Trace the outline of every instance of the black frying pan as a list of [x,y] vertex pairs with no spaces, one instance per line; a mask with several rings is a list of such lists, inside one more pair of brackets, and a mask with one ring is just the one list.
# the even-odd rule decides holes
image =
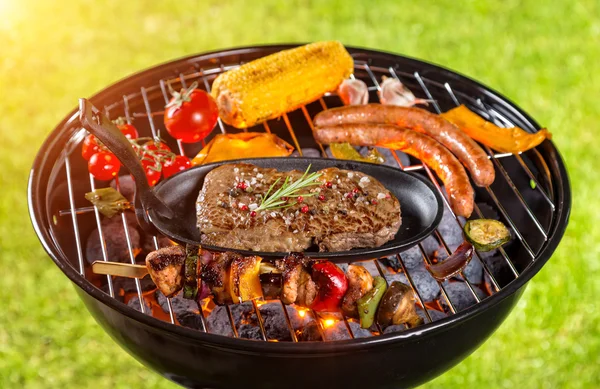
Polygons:
[[[196,202],[206,174],[214,168],[233,161],[225,161],[194,167],[179,173],[163,181],[153,189],[149,185],[139,159],[126,138],[113,123],[86,99],[80,99],[80,119],[83,127],[103,142],[109,150],[113,152],[134,178],[136,185],[134,204],[137,218],[142,228],[151,233],[157,230],[178,243],[201,244],[201,235],[196,225]],[[394,239],[384,245],[375,248],[357,249],[341,252],[318,252],[317,247],[306,250],[305,255],[311,257],[327,258],[331,260],[348,261],[375,258],[397,253],[411,247],[432,233],[441,220],[443,211],[442,199],[431,183],[420,176],[386,166],[352,161],[317,158],[260,158],[239,160],[235,162],[244,162],[267,168],[276,168],[281,171],[298,170],[304,171],[311,164],[311,171],[334,167],[365,173],[380,181],[401,203],[402,224]],[[245,255],[258,255],[264,258],[282,257],[287,253],[273,252],[259,252],[234,250]],[[202,245],[206,249],[217,251],[225,251],[229,248]]]

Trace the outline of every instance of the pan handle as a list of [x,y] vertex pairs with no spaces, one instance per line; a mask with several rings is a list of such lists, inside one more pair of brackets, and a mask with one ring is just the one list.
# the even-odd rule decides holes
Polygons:
[[[151,208],[162,217],[169,219],[174,218],[174,213],[162,200],[157,197],[155,193],[149,185],[143,168],[139,159],[128,140],[116,126],[89,101],[82,97],[79,101],[79,118],[81,123],[84,128],[99,139],[119,160],[129,171],[134,178],[136,190],[134,204],[139,222],[143,221],[150,225],[147,215],[147,213]],[[101,121],[99,125],[97,119]]]

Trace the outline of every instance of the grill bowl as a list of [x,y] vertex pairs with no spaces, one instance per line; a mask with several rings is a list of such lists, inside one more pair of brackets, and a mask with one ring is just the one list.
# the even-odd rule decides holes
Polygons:
[[[472,306],[443,319],[401,332],[360,339],[329,342],[274,343],[232,338],[189,329],[150,317],[114,299],[87,280],[80,236],[94,228],[94,223],[74,213],[69,217],[57,216],[59,210],[76,210],[74,201],[90,188],[85,166],[70,163],[70,152],[77,151],[83,136],[77,118],[77,112],[73,111],[58,125],[45,142],[33,165],[29,181],[28,196],[31,220],[42,245],[57,265],[74,284],[77,292],[100,325],[125,349],[144,364],[166,377],[185,386],[203,388],[256,387],[353,387],[392,388],[416,386],[433,378],[458,363],[478,347],[502,322],[521,296],[528,281],[541,269],[559,243],[568,222],[571,199],[568,177],[559,153],[549,140],[530,152],[495,160],[498,177],[490,193],[477,189],[477,198],[492,201],[519,238],[508,254],[515,274],[513,279],[499,280],[499,287],[491,296]],[[506,124],[513,124],[531,132],[539,130],[539,125],[524,112],[496,92],[468,78],[434,65],[397,55],[356,48],[348,48],[357,63],[357,77],[374,80],[369,84],[377,86],[374,73],[396,73],[411,90],[437,100],[432,108],[444,110],[454,106],[456,98],[483,115],[491,111]],[[109,111],[148,112],[150,130],[154,130],[154,115],[164,103],[164,80],[186,81],[201,76],[205,81],[229,66],[254,59],[292,46],[286,45],[242,48],[193,56],[158,66],[125,79],[95,95],[90,102]],[[289,139],[304,147],[314,147],[309,124],[291,114],[281,123],[296,128],[296,139]],[[533,195],[517,196],[523,192],[523,180],[528,184],[523,163],[532,172],[540,189]],[[190,156],[196,150],[185,150]]]

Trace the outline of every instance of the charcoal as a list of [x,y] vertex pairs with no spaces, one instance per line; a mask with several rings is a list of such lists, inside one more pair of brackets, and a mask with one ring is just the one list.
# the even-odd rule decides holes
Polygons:
[[[113,277],[113,288],[116,295],[122,289],[126,293],[137,293],[137,287],[135,279],[122,277]],[[146,275],[144,278],[140,279],[140,285],[143,292],[149,291],[156,288],[156,286],[149,275]]]
[[469,263],[463,271],[464,276],[473,284],[481,284],[483,281],[483,267],[479,259],[474,255]]
[[336,265],[345,273],[347,273],[348,269],[348,265],[350,264],[347,263],[340,263]]
[[484,218],[489,219],[500,220],[500,217],[498,213],[495,208],[488,204],[483,202],[476,203]]
[[393,274],[387,274],[386,273],[385,278],[389,286],[392,282],[397,281],[401,282],[407,285],[411,285],[407,279],[405,274],[403,273],[397,273]]
[[[138,296],[134,296],[129,299],[127,305],[130,307],[136,310],[141,312],[141,309],[139,300]],[[145,313],[147,315],[151,315],[151,309],[147,302],[144,299]]]
[[262,333],[258,325],[244,324],[243,324],[237,328],[239,338],[257,340],[263,340]]
[[438,227],[438,231],[444,240],[451,251],[455,250],[464,240],[463,230],[447,207],[444,208],[442,219]]
[[243,303],[237,304],[233,304],[229,306],[234,321],[237,327],[241,324],[245,324],[250,323],[257,325],[256,318],[251,317],[255,314],[253,312],[254,308],[251,302],[248,301]]
[[[171,298],[171,305],[174,313],[177,317],[190,314],[199,314],[199,306],[195,300],[187,299],[183,298],[183,293],[179,292],[178,294]],[[169,312],[168,306],[167,299],[163,294],[156,290],[156,298],[159,304],[165,313]]]
[[283,309],[280,303],[273,302],[262,305],[260,308],[261,315],[266,334],[269,339],[275,339],[281,341],[290,341],[292,340],[285,316],[283,312]]
[[228,314],[225,306],[216,306],[211,312],[206,319],[208,332],[221,335],[228,336],[233,336],[233,332],[231,326]]
[[364,338],[373,336],[373,335],[369,329],[365,329],[361,328],[359,323],[351,321],[349,321],[348,324],[351,329],[353,334],[355,338]]
[[[448,316],[443,312],[431,309],[427,309],[427,311],[433,322],[437,321],[446,317]],[[424,324],[430,323],[429,322],[429,320],[424,310],[421,308],[417,306],[416,309],[417,314],[423,319]]]
[[[449,282],[444,285],[447,295],[452,302],[457,312],[465,309],[477,303],[471,291],[466,283],[457,281],[458,282]],[[480,299],[481,300],[487,296],[485,292],[476,286],[472,286]],[[445,298],[440,293],[439,300],[442,305],[445,309],[450,310]]]
[[198,330],[202,330],[203,328],[202,319],[200,315],[199,314],[187,313],[188,314],[177,315],[176,318],[179,323],[180,324],[185,327],[194,329]]
[[[443,246],[440,243],[434,236],[430,236],[425,239],[421,243],[426,256],[430,261],[435,262],[435,260],[441,260],[446,258],[447,256]],[[424,259],[421,259],[421,263],[424,263]]]
[[[101,223],[107,251],[107,257],[110,261],[125,262],[130,262],[128,246],[123,225],[122,218],[118,215],[111,218],[104,218]],[[97,229],[94,229],[87,239],[86,250],[86,260],[91,263],[97,260],[103,260],[102,249],[99,233]],[[131,212],[126,212],[128,230],[132,247],[134,253],[141,249],[140,239],[140,235],[137,229],[130,222],[130,218],[136,219]]]
[[294,307],[290,306],[286,306],[286,310],[287,310],[290,321],[294,329],[298,329],[303,327],[307,325],[309,322],[314,321],[314,319],[311,315],[307,314],[306,314],[302,317],[300,316],[298,312]]
[[325,328],[323,332],[324,332],[325,340],[329,341],[340,340],[350,339],[352,338],[348,331],[348,330],[343,320],[338,320],[340,321],[335,322],[331,327]]
[[432,301],[436,298],[439,293],[440,289],[438,283],[424,267],[422,268],[416,268],[409,271],[409,273],[416,288],[424,302]]
[[408,328],[401,324],[399,325],[393,325],[386,327],[383,331],[384,334],[387,334],[397,332],[401,332],[406,330]]
[[421,251],[418,246],[415,246],[401,253],[400,255],[404,264],[407,269],[412,269],[424,265],[424,260]]
[[311,321],[299,331],[298,341],[318,341],[322,340],[321,333],[319,326],[315,321]]
[[[119,176],[119,190],[122,195],[128,200],[132,203],[134,201],[135,189],[135,182],[130,174]],[[112,180],[110,184],[112,188],[116,189],[116,180]]]
[[380,263],[385,267],[389,267],[393,269],[394,271],[399,272],[397,271],[402,271],[402,267],[399,259],[395,256],[391,256],[387,257],[384,257],[379,259]]

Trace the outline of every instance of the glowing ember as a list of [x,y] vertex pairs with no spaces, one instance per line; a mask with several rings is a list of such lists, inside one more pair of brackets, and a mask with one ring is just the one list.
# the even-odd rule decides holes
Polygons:
[[306,315],[306,311],[304,310],[298,310],[298,315],[302,318]]
[[328,328],[334,325],[336,321],[337,320],[331,319],[327,319],[323,321],[323,323],[325,328]]

